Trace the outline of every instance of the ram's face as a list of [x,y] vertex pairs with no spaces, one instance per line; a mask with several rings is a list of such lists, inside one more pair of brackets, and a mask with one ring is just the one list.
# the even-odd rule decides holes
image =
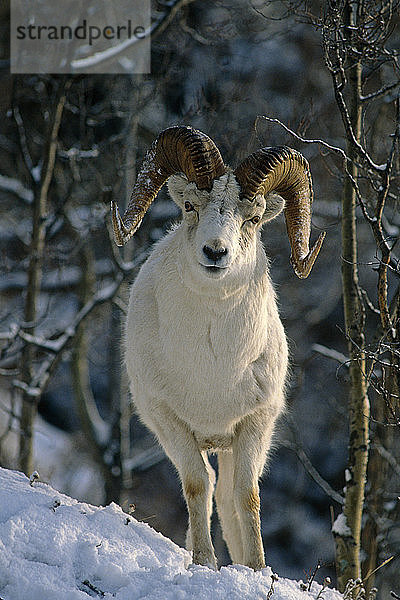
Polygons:
[[215,180],[210,192],[199,190],[194,183],[188,183],[186,177],[180,175],[172,177],[168,184],[170,194],[182,210],[184,224],[186,231],[189,252],[188,257],[191,265],[206,277],[216,279],[223,278],[229,274],[245,269],[253,263],[257,233],[264,222],[273,218],[282,211],[285,202],[278,196],[268,197],[258,196],[252,201],[240,198],[240,188],[233,173],[229,172]]

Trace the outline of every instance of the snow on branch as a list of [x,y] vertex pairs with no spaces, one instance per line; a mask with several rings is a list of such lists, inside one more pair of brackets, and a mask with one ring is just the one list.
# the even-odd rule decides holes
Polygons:
[[31,189],[25,187],[22,182],[14,178],[9,177],[4,175],[0,175],[0,190],[12,193],[19,198],[25,202],[31,204],[33,200],[34,195]]
[[131,275],[132,271],[139,266],[147,256],[147,252],[141,252],[133,261],[127,262],[120,261],[118,265],[118,271],[113,282],[104,286],[97,291],[89,301],[85,303],[70,324],[58,338],[50,340],[43,337],[29,334],[20,327],[13,327],[11,331],[0,334],[3,339],[12,340],[20,339],[26,344],[32,345],[48,353],[48,357],[44,359],[29,384],[18,380],[13,381],[13,386],[21,389],[29,396],[36,399],[43,391],[58,361],[58,357],[66,348],[76,335],[79,326],[93,311],[98,306],[108,301],[112,301],[118,292],[122,283]]
[[325,357],[329,358],[338,362],[342,365],[348,365],[350,359],[343,354],[335,350],[322,345],[317,343],[312,345],[312,351],[321,355]]
[[34,167],[31,155],[28,146],[26,133],[25,126],[23,119],[18,106],[13,108],[13,114],[15,122],[16,122],[19,134],[19,141],[22,154],[25,165],[31,177],[34,184],[37,184],[40,180],[40,174],[38,173],[38,169]]
[[364,96],[360,95],[360,101],[362,102],[366,102],[372,100],[373,100],[384,95],[397,88],[400,84],[400,80],[394,82],[390,84],[388,84],[382,87],[378,90],[372,93],[368,94]]
[[346,516],[342,513],[340,513],[334,522],[331,530],[334,535],[341,537],[351,537],[352,533],[350,528],[347,523]]

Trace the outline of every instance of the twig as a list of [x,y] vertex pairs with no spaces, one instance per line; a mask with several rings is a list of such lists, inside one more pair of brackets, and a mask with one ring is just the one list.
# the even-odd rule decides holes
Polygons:
[[389,451],[380,444],[376,443],[374,443],[372,447],[386,460],[396,474],[400,477],[400,465]]
[[9,177],[4,175],[0,175],[0,189],[9,192],[13,194],[26,203],[31,204],[33,200],[34,195],[32,189],[26,188],[22,182],[14,178]]
[[274,594],[274,585],[278,580],[278,575],[274,573],[272,573],[271,576],[271,583],[270,588],[268,592],[266,600],[270,600],[271,599],[273,594]]
[[156,445],[144,450],[139,450],[137,451],[133,448],[131,452],[131,456],[124,460],[124,467],[126,471],[145,471],[164,460],[166,456],[160,445]]
[[318,571],[321,567],[321,563],[319,559],[308,581],[307,591],[311,592],[311,587],[314,580]]
[[345,151],[341,148],[330,144],[320,139],[308,139],[301,136],[295,132],[279,120],[275,118],[271,118],[263,115],[258,115],[255,121],[255,131],[257,128],[258,121],[261,119],[280,125],[284,130],[300,142],[308,144],[318,144],[340,155],[343,161],[343,168],[357,194],[357,197],[362,207],[370,219],[369,215],[366,211],[365,203],[363,201],[356,181],[348,169],[347,165],[352,161],[347,155]]
[[71,67],[76,71],[97,65],[117,56],[118,54],[150,37],[152,41],[165,30],[180,9],[195,0],[171,0],[163,4],[170,10],[167,11],[146,30],[140,38],[134,37],[108,49],[101,52],[98,52],[91,56],[81,59],[71,61]]
[[377,98],[381,96],[394,89],[400,85],[400,81],[398,81],[390,84],[388,84],[384,86],[375,92],[369,94],[365,96],[360,96],[360,101],[362,102],[366,102]]
[[62,353],[74,337],[81,322],[98,306],[113,299],[118,292],[122,283],[131,276],[133,270],[142,264],[143,260],[147,257],[148,251],[140,253],[135,259],[127,263],[122,261],[118,263],[118,267],[119,271],[112,283],[101,288],[80,310],[61,336],[54,340],[47,340],[41,337],[32,335],[18,329],[13,337],[18,337],[26,343],[37,347],[50,353],[49,357],[43,361],[38,371],[34,375],[29,383],[22,382],[18,380],[13,381],[14,386],[24,390],[30,398],[37,398],[38,394],[42,393]]
[[37,171],[33,168],[33,163],[28,146],[27,141],[26,133],[24,123],[18,106],[15,106],[13,110],[13,115],[18,128],[19,136],[19,141],[23,159],[25,165],[32,180],[35,185],[38,183],[40,178],[37,175]]
[[312,349],[311,347],[312,352],[315,352],[321,355],[336,361],[343,365],[348,366],[350,359],[343,354],[333,349],[324,346],[320,344],[313,344]]
[[81,584],[89,588],[91,591],[100,596],[103,597],[105,596],[105,592],[104,592],[96,587],[87,580],[84,580]]
[[344,498],[330,486],[328,482],[321,476],[317,470],[312,464],[310,460],[302,448],[297,443],[286,440],[283,442],[283,446],[293,451],[297,456],[307,472],[310,476],[325,493],[333,500],[342,506],[344,503]]
[[179,24],[181,28],[184,32],[188,34],[197,42],[203,45],[208,46],[210,46],[214,43],[210,40],[209,40],[200,34],[194,29],[188,25],[184,17],[180,19]]
[[384,330],[391,332],[393,327],[388,304],[388,292],[387,273],[391,255],[391,250],[384,236],[382,226],[382,216],[390,184],[390,179],[394,160],[395,152],[400,136],[400,99],[398,98],[396,104],[396,126],[391,149],[386,165],[383,182],[378,197],[375,213],[375,220],[372,224],[372,228],[376,242],[382,254],[382,258],[380,262],[378,281],[378,298],[381,316],[382,326]]
[[379,315],[380,315],[380,311],[375,307],[370,299],[366,290],[362,288],[360,290],[365,303],[372,313]]
[[370,577],[383,567],[385,566],[394,559],[394,555],[393,555],[387,559],[383,562],[377,567],[371,571],[370,570],[364,578],[363,576],[363,582],[367,581],[369,578]]
[[295,132],[283,123],[278,119],[268,117],[264,115],[258,115],[256,118],[254,127],[257,131],[258,121],[260,120],[264,120],[268,122],[275,123],[282,127],[285,131],[303,143],[310,144],[318,144],[324,147],[333,152],[340,154],[343,159],[347,161],[351,160],[347,156],[345,152],[342,148],[332,145],[323,140],[319,139],[308,139],[301,136]]

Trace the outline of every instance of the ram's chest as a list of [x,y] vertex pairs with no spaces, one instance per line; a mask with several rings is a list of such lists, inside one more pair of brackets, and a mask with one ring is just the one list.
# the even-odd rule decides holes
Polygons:
[[185,382],[189,381],[194,389],[197,385],[203,390],[208,383],[214,387],[221,383],[225,390],[236,384],[248,364],[257,358],[265,345],[265,318],[261,311],[252,317],[243,313],[241,305],[214,312],[206,303],[196,306],[182,299],[173,309],[166,304],[160,306],[159,322],[162,345],[161,350],[170,373]]

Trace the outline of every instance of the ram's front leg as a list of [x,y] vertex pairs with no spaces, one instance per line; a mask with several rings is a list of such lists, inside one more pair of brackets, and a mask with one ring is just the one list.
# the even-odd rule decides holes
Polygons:
[[187,534],[187,549],[193,551],[193,563],[206,565],[214,569],[217,567],[210,532],[213,493],[215,482],[215,473],[210,464],[206,455],[202,453],[203,465],[199,464],[199,468],[194,471],[193,467],[189,472],[182,472],[181,477],[183,485],[183,489],[188,509],[189,517],[189,526]]
[[210,524],[215,477],[214,471],[210,465],[206,456],[203,456],[198,447],[195,437],[186,424],[182,421],[167,407],[162,408],[158,406],[157,414],[147,415],[146,422],[155,432],[166,453],[177,469],[182,482],[183,490],[189,513],[189,526],[187,538],[188,550],[193,550],[193,563],[206,565],[212,568],[217,568],[215,555],[211,539]]
[[260,516],[259,479],[262,473],[270,445],[274,419],[265,418],[270,414],[259,411],[247,417],[239,424],[233,444],[234,477],[233,488],[234,502],[240,525],[243,552],[242,559],[244,564],[256,570],[265,567],[265,562],[260,523]]

